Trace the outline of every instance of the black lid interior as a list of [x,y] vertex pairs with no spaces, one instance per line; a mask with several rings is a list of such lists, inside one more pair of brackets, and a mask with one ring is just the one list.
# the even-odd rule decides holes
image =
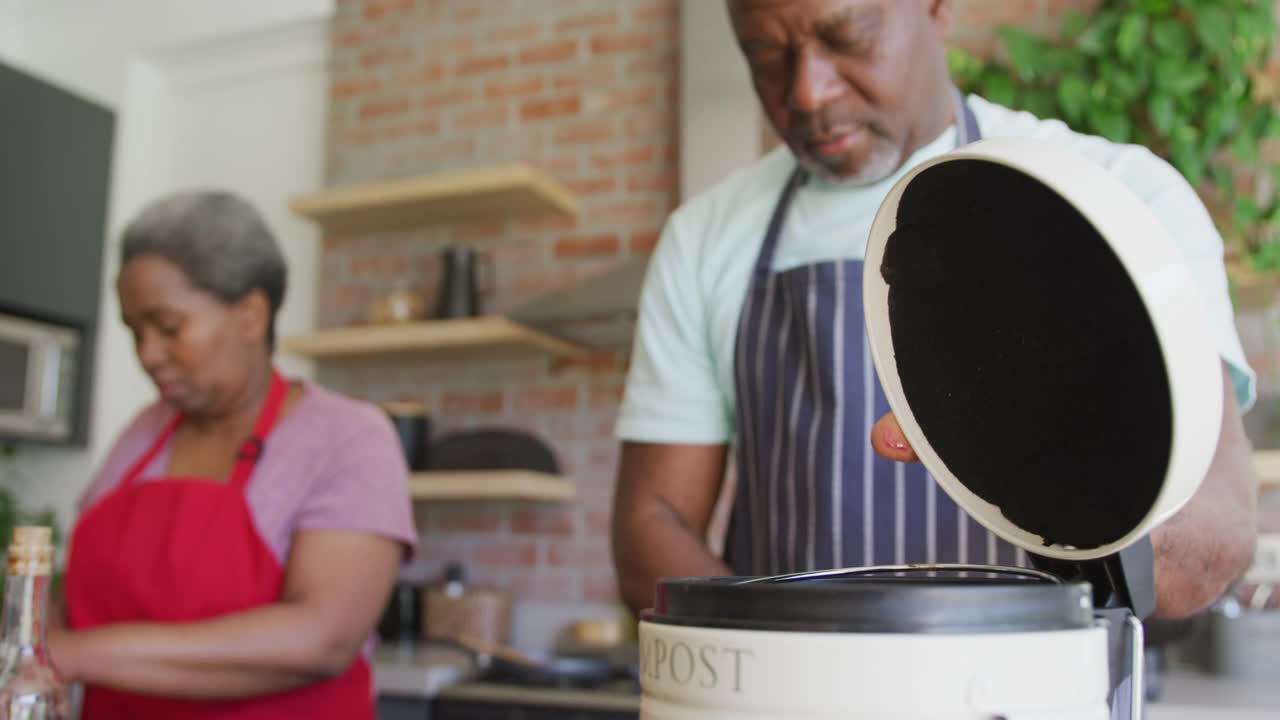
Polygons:
[[780,583],[741,584],[744,578],[699,578],[665,579],[658,584],[655,607],[642,615],[646,621],[665,624],[738,629],[806,632],[943,633],[953,634],[1042,631],[1091,627],[1094,618],[1088,583],[1052,583],[1043,581],[948,577],[885,577],[873,578],[829,578]]
[[997,506],[1011,522],[1051,543],[1090,549],[1115,542],[1138,526],[1152,507],[1163,483],[1172,443],[1172,399],[1160,345],[1139,293],[1106,241],[1080,212],[1041,182],[1006,166],[984,160],[956,159],[923,170],[904,191],[897,212],[897,227],[886,243],[881,273],[889,287],[889,317],[898,376],[915,420],[951,473],[976,495]]

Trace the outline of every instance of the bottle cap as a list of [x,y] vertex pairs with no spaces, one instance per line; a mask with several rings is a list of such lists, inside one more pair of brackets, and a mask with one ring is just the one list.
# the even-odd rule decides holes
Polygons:
[[18,526],[13,529],[12,541],[8,551],[8,572],[9,576],[20,575],[50,575],[52,571],[53,549],[51,528],[42,526]]

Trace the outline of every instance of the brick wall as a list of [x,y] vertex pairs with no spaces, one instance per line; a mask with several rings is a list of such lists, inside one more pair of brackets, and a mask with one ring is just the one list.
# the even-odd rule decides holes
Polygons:
[[[485,309],[495,313],[650,249],[676,199],[677,1],[671,0],[341,0],[335,22],[327,180],[336,185],[463,167],[525,160],[552,173],[580,196],[579,220],[500,221],[425,228],[404,232],[325,238],[319,318],[323,327],[359,323],[369,302],[396,286],[433,296],[438,271],[437,254],[448,243],[464,243],[491,254],[495,273]],[[505,586],[527,599],[609,601],[616,597],[607,541],[608,517],[617,453],[611,430],[624,379],[625,355],[609,353],[570,363],[530,354],[483,361],[413,360],[321,368],[319,379],[330,387],[372,400],[419,399],[432,407],[437,432],[492,425],[528,429],[549,441],[578,490],[578,501],[562,507],[523,503],[418,505],[417,516],[424,543],[413,576],[433,575],[446,561],[463,560],[477,580]]]
[[1069,11],[1089,12],[1101,4],[1101,0],[953,0],[954,21],[950,39],[953,44],[986,56],[995,50],[997,41],[992,29],[1004,25],[1014,25],[1038,32],[1050,32],[1056,29],[1062,17]]
[[[370,301],[396,287],[433,296],[441,248],[463,242],[491,254],[495,271],[486,309],[496,313],[650,249],[676,200],[678,0],[340,0],[333,30],[334,60],[331,95],[328,181],[338,185],[431,171],[520,160],[545,168],[581,195],[582,213],[578,221],[549,220],[475,223],[384,234],[328,237],[324,240],[319,323],[330,328],[360,322]],[[319,380],[332,388],[372,400],[419,399],[431,406],[437,431],[497,425],[528,429],[549,440],[578,489],[578,501],[558,508],[522,503],[420,505],[416,510],[424,547],[410,575],[427,578],[449,560],[465,561],[476,579],[509,588],[525,599],[609,601],[616,598],[606,536],[617,450],[611,430],[625,375],[625,355],[605,354],[574,362],[516,355],[479,362],[424,358],[321,368]],[[1003,22],[1049,30],[1067,8],[1090,9],[1100,0],[955,0],[954,43],[985,53],[995,47],[991,28]]]

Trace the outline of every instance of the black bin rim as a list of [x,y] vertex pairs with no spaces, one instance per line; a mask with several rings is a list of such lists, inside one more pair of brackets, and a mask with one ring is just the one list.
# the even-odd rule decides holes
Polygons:
[[1096,625],[1091,586],[1085,582],[1056,583],[1021,579],[911,577],[821,578],[780,583],[759,582],[759,577],[694,577],[662,579],[658,584],[654,607],[640,613],[642,621],[661,625],[759,631],[888,634],[972,634],[1017,633],[1087,629]]

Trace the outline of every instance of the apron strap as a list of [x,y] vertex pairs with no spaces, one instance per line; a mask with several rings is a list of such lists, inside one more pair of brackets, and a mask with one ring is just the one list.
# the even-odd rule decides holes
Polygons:
[[264,453],[266,439],[274,427],[288,392],[288,385],[278,371],[273,370],[271,386],[251,436],[241,445],[229,484],[241,490],[246,486],[254,468]]
[[959,148],[982,139],[982,135],[976,116],[971,107],[966,101],[964,96],[958,89],[953,87],[953,96],[955,104],[955,122],[957,134],[956,148]]
[[797,164],[782,191],[772,213],[762,246],[757,256],[751,286],[758,288],[766,287],[773,273],[772,262],[792,200],[797,190],[807,181],[808,175],[807,171]]
[[182,421],[182,415],[176,414],[165,426],[150,447],[129,469],[125,474],[122,484],[126,486],[135,484],[137,480],[161,451],[172,436]]
[[[274,427],[288,390],[288,385],[279,372],[273,369],[271,387],[251,435],[240,447],[229,483],[241,489],[245,486],[257,462],[263,454],[266,438]],[[168,422],[147,451],[125,473],[122,484],[127,486],[135,483],[172,437],[183,420],[183,416],[179,414]]]
[[[798,164],[788,179],[774,208],[753,272],[752,284],[757,287],[765,287],[773,273],[772,268],[773,259],[780,239],[787,214],[796,191],[808,181],[808,172]],[[952,94],[955,106],[956,147],[959,148],[982,139],[982,135],[974,112],[959,89],[952,86]]]

